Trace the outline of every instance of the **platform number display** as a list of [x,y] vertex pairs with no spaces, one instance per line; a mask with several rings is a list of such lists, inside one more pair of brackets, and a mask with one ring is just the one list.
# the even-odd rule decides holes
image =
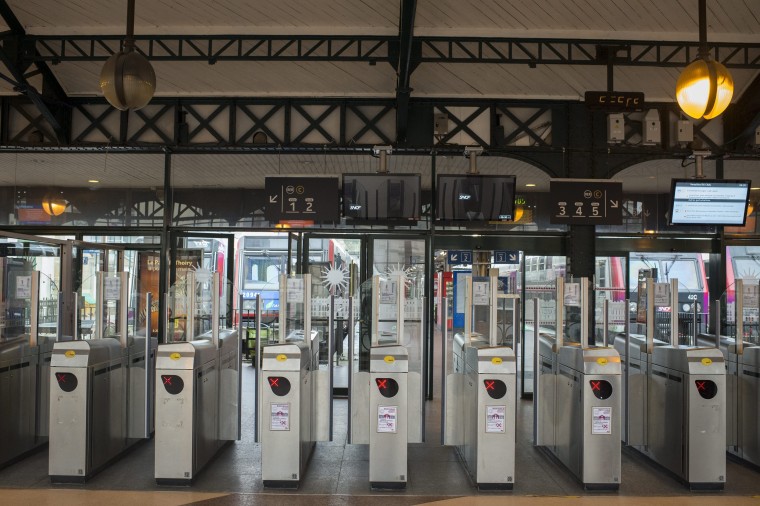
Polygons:
[[340,219],[339,182],[338,178],[332,177],[265,177],[265,184],[266,199],[265,216],[268,221],[275,223],[282,221],[292,220],[320,222],[338,222]]
[[622,224],[622,183],[612,181],[577,179],[551,179],[550,184],[550,196],[553,207],[550,218],[551,224],[588,225],[617,225]]

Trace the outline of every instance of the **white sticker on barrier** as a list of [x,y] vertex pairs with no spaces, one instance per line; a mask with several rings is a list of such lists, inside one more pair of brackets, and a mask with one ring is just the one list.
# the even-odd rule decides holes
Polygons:
[[592,434],[612,434],[612,407],[592,407]]
[[289,419],[290,403],[271,403],[270,431],[290,431]]
[[304,282],[303,278],[288,278],[286,284],[286,303],[304,303]]
[[31,297],[31,276],[16,276],[16,299],[27,299]]
[[499,406],[486,406],[486,433],[505,433],[506,415],[506,406],[501,405]]
[[119,277],[106,277],[104,280],[104,301],[120,301],[121,280]]
[[654,283],[654,305],[657,307],[671,307],[670,294],[670,288],[671,288],[669,283]]
[[398,410],[398,406],[378,406],[377,433],[397,433]]

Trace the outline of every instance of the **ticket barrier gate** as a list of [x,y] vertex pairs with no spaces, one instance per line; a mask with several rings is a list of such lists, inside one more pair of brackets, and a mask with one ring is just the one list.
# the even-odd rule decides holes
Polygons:
[[407,467],[409,402],[408,397],[408,352],[405,347],[393,345],[374,346],[370,352],[370,381],[369,410],[371,415],[375,415],[371,423],[376,423],[376,430],[370,430],[369,435],[370,484],[372,488],[392,489],[405,488],[408,474]]
[[267,422],[262,428],[262,479],[265,487],[297,488],[303,475],[315,445],[315,439],[312,434],[313,423],[312,416],[312,393],[313,387],[311,346],[309,341],[301,341],[264,347],[262,370],[263,383],[261,404],[264,408],[264,417]]
[[[649,279],[641,283],[647,283],[647,336],[622,334],[616,338],[615,348],[620,351],[625,363],[627,421],[623,441],[674,474],[692,489],[723,489],[726,478],[725,450],[726,444],[726,379],[724,358],[720,351],[714,348],[678,345],[677,313],[671,313],[670,342],[654,339],[654,315],[655,311],[654,282]],[[678,300],[678,281],[672,279],[669,300]]]
[[[757,413],[760,413],[760,346],[747,342],[743,342],[743,348],[739,355],[735,338],[720,336],[719,348],[724,357],[726,368],[726,443],[728,454],[760,467],[760,434],[757,429]],[[704,347],[715,346],[715,336],[702,334],[698,336],[698,344]]]
[[50,369],[51,356],[56,336],[37,336],[37,346],[31,346],[29,334],[14,338],[0,340],[0,413],[6,414],[0,418],[0,468],[11,464],[48,442]]
[[622,414],[621,402],[622,388],[620,357],[614,349],[601,347],[585,348],[568,344],[557,349],[553,338],[541,335],[538,345],[539,373],[537,377],[536,399],[537,419],[537,446],[544,446],[576,476],[586,489],[618,489],[621,481],[621,463],[620,430]]
[[[156,339],[130,335],[127,331],[127,300],[128,290],[127,273],[119,273],[116,277],[99,273],[94,339],[54,343],[50,371],[49,475],[52,483],[83,483],[135,444],[149,437],[152,430],[152,400],[150,389],[146,389],[155,362]],[[104,325],[105,304],[103,287],[107,276],[120,281],[115,283],[118,300],[117,334],[106,336]],[[149,323],[145,335],[150,335]],[[149,296],[146,307],[150,307]]]
[[[263,485],[267,487],[286,488],[298,488],[317,442],[331,440],[332,370],[319,370],[319,333],[311,328],[311,275],[280,276],[281,304],[278,328],[281,338],[277,343],[263,347],[262,362],[258,379],[259,385],[259,400],[257,404],[257,439],[261,444],[261,464]],[[333,342],[332,329],[328,334],[328,355],[332,356]]]
[[[349,379],[350,401],[349,444],[369,444],[369,481],[372,489],[405,489],[408,479],[408,443],[422,442],[424,437],[422,403],[421,361],[423,326],[422,310],[425,298],[406,299],[404,285],[412,291],[412,281],[405,279],[403,273],[387,277],[375,276],[361,286],[362,307],[366,308],[359,327],[368,332],[362,339],[369,345],[368,370],[353,372]],[[355,342],[349,338],[349,362],[353,361]]]
[[[145,438],[145,417],[135,421],[128,411],[131,392],[130,383],[143,383],[145,362],[145,337],[129,338],[130,345],[124,349],[117,338],[108,338],[55,343],[51,362],[50,395],[50,444],[49,475],[53,483],[83,483],[133,445]],[[151,357],[155,356],[156,339],[151,337]],[[133,408],[144,415],[140,404]]]
[[228,443],[237,439],[237,389],[239,335],[236,329],[219,329],[219,347],[214,343],[211,332],[203,333],[194,341],[159,345],[158,351],[156,377],[155,478],[158,485],[190,485],[213,457]]
[[[580,343],[565,343],[565,306],[562,301],[567,299],[564,280],[557,278],[556,332],[542,331],[534,334],[536,383],[534,390],[534,444],[547,450],[568,468],[586,489],[618,490],[621,480],[621,458],[620,429],[622,422],[622,373],[619,354],[611,347],[589,346],[588,312],[589,284],[587,278],[582,278],[575,289],[580,295],[578,320]],[[542,328],[540,320],[540,300],[534,300],[534,327]]]
[[[514,329],[519,328],[519,299],[515,296],[500,293],[497,270],[488,277],[467,277],[465,292],[465,331],[456,333],[452,339],[451,372],[447,361],[443,371],[445,388],[443,396],[442,431],[442,444],[456,447],[460,457],[472,480],[480,490],[512,490],[515,479],[516,396],[516,359],[513,348],[503,345],[507,342],[515,343]],[[445,323],[442,327],[443,356],[447,357],[448,330]],[[446,314],[449,306],[441,300],[440,309]],[[477,325],[485,330],[486,334],[472,331]],[[479,296],[473,299],[473,284]],[[501,302],[502,314],[498,311]]]

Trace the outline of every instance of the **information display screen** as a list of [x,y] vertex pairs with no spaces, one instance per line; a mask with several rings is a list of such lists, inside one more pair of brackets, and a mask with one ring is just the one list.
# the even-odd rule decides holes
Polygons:
[[741,226],[745,224],[751,181],[747,180],[674,179],[672,179],[671,193],[670,224],[675,225],[722,225]]
[[437,179],[437,199],[436,218],[440,220],[463,221],[512,221],[514,214],[514,204],[516,177],[509,175],[439,175]]
[[420,195],[420,174],[344,174],[342,182],[343,192],[343,213],[345,217],[354,220],[418,220],[421,214]]

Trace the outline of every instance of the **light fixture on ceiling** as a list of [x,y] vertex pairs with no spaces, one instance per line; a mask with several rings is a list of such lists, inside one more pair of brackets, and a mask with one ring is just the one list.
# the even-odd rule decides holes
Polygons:
[[41,204],[43,211],[47,214],[51,216],[58,216],[62,214],[65,210],[68,204],[65,199],[60,196],[53,193],[47,193],[43,198]]
[[676,97],[680,107],[689,116],[697,119],[701,118],[710,119],[714,118],[721,114],[729,106],[733,94],[734,84],[730,73],[723,64],[712,59],[707,45],[706,34],[706,0],[698,0],[699,8],[699,47],[697,59],[685,68],[680,75],[676,85]]
[[89,183],[95,184],[100,182],[99,180],[95,179],[89,179],[88,182]]
[[536,184],[532,183],[526,183],[525,186],[528,187],[536,187]]
[[116,108],[123,111],[140,109],[149,103],[156,89],[155,73],[149,61],[142,55],[135,51],[134,26],[134,0],[128,0],[127,31],[122,50],[112,55],[105,63],[100,75],[100,86],[107,101]]

